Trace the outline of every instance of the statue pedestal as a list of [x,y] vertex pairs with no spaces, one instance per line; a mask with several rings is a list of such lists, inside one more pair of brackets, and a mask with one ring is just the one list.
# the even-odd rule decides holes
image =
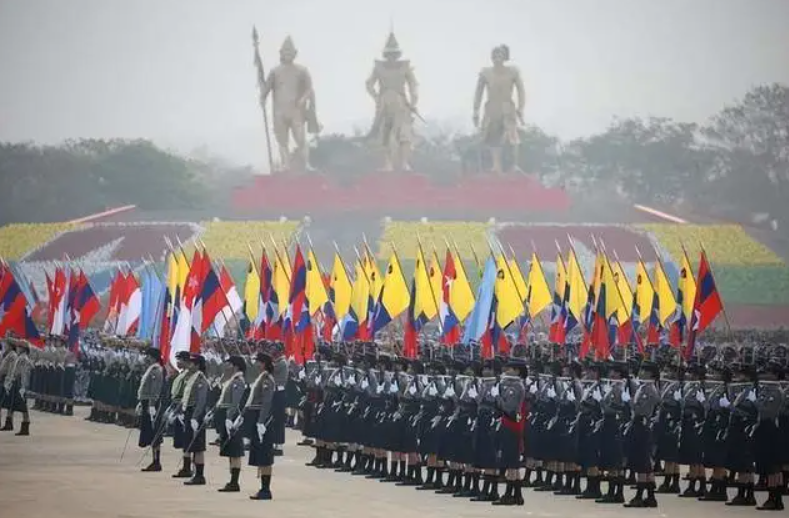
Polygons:
[[257,177],[251,185],[237,188],[233,195],[234,208],[240,211],[277,211],[289,215],[353,212],[388,214],[409,213],[414,215],[444,213],[460,214],[478,212],[493,215],[500,213],[525,213],[537,211],[564,211],[570,207],[570,197],[562,188],[545,188],[535,176],[519,174],[499,175],[475,175],[459,177],[455,182],[447,184],[434,183],[427,175],[412,173],[379,173],[363,176],[350,185],[343,185],[333,178],[320,174],[281,174]]

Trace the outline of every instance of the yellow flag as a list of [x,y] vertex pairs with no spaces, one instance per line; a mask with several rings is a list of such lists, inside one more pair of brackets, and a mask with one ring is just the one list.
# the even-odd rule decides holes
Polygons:
[[674,296],[672,288],[661,262],[657,261],[655,264],[654,277],[654,289],[658,299],[658,312],[661,325],[665,325],[671,317],[675,314],[677,307],[676,300]]
[[330,291],[332,304],[337,321],[341,322],[348,312],[351,304],[352,296],[352,285],[343,262],[339,254],[335,254],[332,269],[330,285]]
[[510,268],[511,273],[513,277],[518,294],[526,301],[528,297],[528,289],[527,282],[517,261],[516,258],[512,257],[508,261]]
[[620,324],[630,321],[633,297],[633,293],[629,282],[619,261],[615,261],[611,265],[613,269],[613,276],[619,291],[623,304],[623,306],[617,314],[617,319]]
[[397,254],[393,252],[390,258],[384,279],[380,297],[380,303],[386,311],[390,319],[394,319],[407,310],[410,304],[410,293]]
[[422,314],[427,320],[431,320],[438,314],[437,299],[435,299],[430,276],[421,245],[418,248],[414,274],[415,293],[414,308],[414,317],[417,318]]
[[443,273],[439,259],[436,252],[434,251],[431,257],[428,269],[428,277],[430,281],[430,285],[432,290],[432,295],[438,306],[443,297]]
[[570,249],[567,268],[568,284],[569,291],[568,300],[568,309],[577,321],[583,322],[583,309],[587,301],[587,290],[588,288],[574,250]]
[[496,259],[497,271],[497,275],[494,287],[494,292],[497,300],[496,315],[496,320],[499,326],[504,329],[518,318],[524,311],[524,304],[518,294],[514,278],[510,272],[507,261],[501,254]]
[[359,261],[357,261],[355,271],[356,277],[352,285],[351,308],[356,316],[360,328],[366,322],[369,307],[370,285],[366,274],[364,265]]
[[448,260],[451,258],[454,267],[455,277],[451,282],[449,290],[449,297],[451,309],[460,322],[463,322],[473,309],[475,304],[475,297],[466,273],[465,268],[459,255],[448,252]]
[[639,323],[648,322],[652,309],[655,292],[646,267],[642,260],[639,260],[636,271],[636,291],[635,298],[638,309],[638,313]]
[[190,269],[190,265],[185,255],[182,251],[178,254],[177,263],[178,267],[177,268],[178,271],[177,276],[177,285],[182,297]]
[[527,297],[530,316],[533,319],[552,304],[552,296],[540,261],[536,253],[532,254],[528,280],[528,293]]
[[594,272],[592,281],[594,286],[594,298],[595,296],[594,304],[596,304],[597,298],[599,294],[601,285],[603,278],[603,273],[604,255],[599,250],[596,254],[595,259]]
[[312,316],[319,310],[323,308],[328,298],[319,264],[313,250],[311,248],[308,255],[306,267],[307,272],[306,281],[306,296],[309,303],[310,315]]
[[683,313],[689,326],[692,316],[695,297],[697,288],[692,268],[686,252],[684,250],[681,264],[680,273],[678,283],[678,295],[677,297],[678,303],[681,303]]
[[601,281],[600,288],[601,292],[605,287],[605,318],[609,319],[613,316],[618,316],[624,308],[624,303],[619,292],[613,270],[607,258],[604,255],[601,260]]
[[290,274],[288,273],[289,267],[286,262],[283,264],[284,259],[280,261],[280,254],[276,253],[272,276],[272,285],[277,296],[280,315],[283,314],[287,311],[290,291]]
[[560,253],[557,254],[556,269],[554,291],[555,296],[559,301],[563,301],[567,287],[568,277],[564,261]]
[[251,259],[248,266],[244,292],[245,313],[249,322],[255,322],[259,312],[260,292],[260,278]]
[[173,298],[175,291],[178,284],[178,263],[173,254],[168,252],[167,259],[167,284],[168,290]]
[[370,286],[370,293],[374,300],[378,300],[379,295],[383,286],[383,277],[378,267],[376,259],[365,243],[365,250],[363,260],[364,267]]

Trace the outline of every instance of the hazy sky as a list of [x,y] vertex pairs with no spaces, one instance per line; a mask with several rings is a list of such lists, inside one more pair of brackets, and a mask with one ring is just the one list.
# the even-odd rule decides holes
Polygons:
[[264,65],[275,65],[279,46],[286,35],[291,34],[299,51],[299,61],[311,69],[316,89],[319,117],[328,132],[367,128],[374,109],[363,88],[374,59],[379,57],[391,22],[407,58],[412,60],[420,86],[420,110],[427,119],[462,129],[470,125],[472,98],[478,69],[488,64],[491,47],[504,42],[510,46],[513,63],[521,68],[528,92],[527,119],[566,139],[602,130],[615,115],[660,115],[701,122],[754,85],[772,81],[789,82],[789,0],[170,0],[0,0],[0,140],[31,140],[50,143],[73,137],[145,137],[187,151],[201,145],[236,161],[264,164],[263,130],[258,106],[250,35],[252,23],[259,28]]

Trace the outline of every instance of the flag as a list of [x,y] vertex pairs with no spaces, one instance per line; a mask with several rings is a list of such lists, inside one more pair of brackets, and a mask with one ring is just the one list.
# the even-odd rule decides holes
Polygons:
[[310,324],[310,312],[306,293],[307,283],[307,267],[299,245],[297,245],[292,270],[292,276],[290,280],[288,307],[286,311],[285,322],[285,328],[296,334],[303,332],[306,327]]
[[647,342],[651,344],[657,344],[660,340],[660,334],[666,325],[675,314],[677,305],[668,277],[663,267],[662,263],[659,259],[655,264],[654,271],[654,294],[653,301],[651,305],[650,320],[647,335]]
[[495,316],[496,323],[502,330],[506,328],[517,319],[524,309],[524,302],[525,294],[519,294],[515,281],[506,259],[503,255],[499,255],[496,259],[496,278],[494,286],[494,295],[496,299],[496,309]]
[[450,250],[447,250],[443,274],[442,291],[441,301],[439,311],[439,315],[442,331],[442,342],[448,345],[451,345],[459,341],[460,335],[460,320],[452,307],[451,301],[452,293],[458,278],[458,274],[455,264],[454,258]]
[[452,284],[449,296],[450,306],[457,318],[459,322],[463,322],[473,310],[475,303],[475,297],[463,262],[456,249],[452,257],[455,268],[456,278]]
[[685,340],[686,336],[687,326],[692,318],[693,308],[696,291],[696,284],[693,273],[687,253],[683,249],[683,255],[681,260],[676,299],[677,305],[676,313],[670,329],[669,338],[671,345],[678,348]]
[[329,300],[324,306],[323,311],[324,315],[323,324],[323,339],[330,342],[333,336],[334,328],[343,322],[349,310],[352,297],[352,284],[348,276],[346,268],[338,252],[335,254],[328,284],[328,296]]
[[324,283],[320,265],[315,255],[314,250],[310,249],[307,261],[307,265],[306,298],[309,303],[310,313],[313,316],[326,305],[329,299]]
[[587,286],[575,252],[573,248],[570,248],[567,267],[567,273],[568,285],[565,294],[566,299],[565,306],[567,309],[567,313],[565,321],[565,334],[569,334],[583,318],[584,312],[584,306],[588,297],[587,290]]
[[717,288],[705,251],[702,249],[700,257],[698,275],[696,283],[696,292],[693,305],[693,310],[685,355],[686,361],[690,360],[693,356],[697,336],[710,326],[718,315],[724,311],[723,303]]
[[28,310],[28,304],[21,288],[11,271],[3,268],[3,274],[0,280],[0,336],[5,337],[8,331],[12,331],[17,337],[28,341],[36,347],[43,348],[43,343]]
[[548,338],[550,342],[562,344],[565,343],[565,338],[564,319],[566,315],[565,295],[567,291],[567,270],[560,252],[557,257],[552,310]]
[[258,314],[260,310],[259,304],[260,300],[261,282],[259,275],[256,269],[252,258],[251,257],[247,270],[244,289],[243,314],[246,318],[242,320],[242,330],[246,331],[243,327],[248,327],[257,320]]
[[469,344],[473,341],[477,341],[481,339],[484,334],[488,329],[488,324],[493,302],[495,285],[498,271],[495,259],[491,256],[486,261],[476,299],[477,301],[466,322],[464,335],[462,340],[464,344]]
[[136,334],[142,307],[142,295],[139,283],[133,272],[127,274],[122,276],[119,300],[118,321],[116,325],[116,334],[120,336],[132,336]]
[[596,309],[594,313],[594,321],[592,333],[592,341],[596,348],[598,358],[607,359],[610,354],[610,348],[615,337],[611,332],[612,326],[615,331],[618,322],[617,317],[625,306],[619,292],[613,270],[607,258],[601,253],[599,291],[596,298]]
[[[440,294],[440,268],[434,261],[428,267],[421,244],[418,244],[417,259],[415,264],[414,279],[414,295],[415,299],[414,303],[413,316],[417,324],[416,331],[420,331],[422,326],[434,318],[438,315],[438,300],[440,300],[440,295],[437,298],[436,288],[438,288]],[[438,277],[438,286],[436,286],[436,280]]]
[[62,335],[66,324],[67,317],[66,310],[70,281],[67,273],[64,268],[58,267],[56,269],[54,278],[52,284],[52,297],[49,304],[52,317],[52,324],[49,333],[55,335]]
[[389,260],[382,287],[375,305],[375,312],[371,324],[371,336],[374,337],[377,332],[408,309],[411,303],[410,291],[405,279],[397,254],[393,251]]
[[155,331],[155,337],[152,345],[160,350],[162,360],[170,362],[170,354],[169,356],[173,314],[175,302],[175,297],[178,281],[178,263],[173,252],[168,252],[166,259],[166,277],[164,285],[164,296],[162,302],[162,310],[160,314],[159,323]]
[[226,327],[244,307],[244,303],[239,295],[238,291],[232,277],[226,267],[222,265],[220,270],[219,277],[220,285],[225,297],[226,303],[214,319],[213,327],[220,338],[225,336],[226,331]]
[[[201,288],[200,281],[201,275],[202,259],[199,251],[195,250],[191,266],[188,270],[183,287],[183,293],[178,304],[177,318],[175,322],[171,340],[170,353],[170,361],[175,365],[175,355],[183,351],[192,352],[193,346],[192,332],[193,328],[192,313],[195,301],[199,294]],[[184,263],[188,265],[183,251],[181,251]],[[179,276],[182,269],[179,265]]]
[[636,287],[633,299],[632,319],[634,328],[634,332],[638,332],[640,326],[649,322],[649,315],[647,312],[652,310],[655,293],[646,266],[643,261],[639,259],[636,269]]
[[213,325],[218,318],[223,318],[221,313],[229,304],[219,276],[213,267],[206,251],[204,257],[205,263],[205,273],[201,292],[199,297],[202,302],[202,312],[199,333],[205,333],[209,328],[213,328],[218,337],[219,333]]
[[550,289],[547,282],[543,268],[535,251],[531,259],[531,263],[528,276],[527,290],[525,294],[529,312],[530,319],[534,319],[541,313],[551,305],[552,298]]
[[350,340],[357,336],[359,329],[365,324],[369,304],[370,288],[370,283],[368,279],[362,259],[358,258],[355,265],[355,278],[352,284],[350,306],[346,314],[343,319],[341,327],[343,340]]

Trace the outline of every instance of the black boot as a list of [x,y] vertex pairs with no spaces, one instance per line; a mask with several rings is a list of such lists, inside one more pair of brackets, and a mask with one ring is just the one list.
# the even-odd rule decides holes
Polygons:
[[459,471],[454,469],[449,469],[446,484],[440,488],[436,490],[436,494],[451,494],[455,492],[455,485],[456,481],[459,476]]
[[691,478],[689,482],[688,486],[685,491],[680,494],[679,497],[684,498],[695,498],[698,496],[696,487],[697,479]]
[[650,508],[657,508],[658,506],[657,501],[655,497],[655,491],[656,485],[653,481],[646,484],[647,497],[643,501],[645,507]]
[[18,436],[28,436],[30,435],[29,430],[30,422],[24,422],[24,420],[21,424],[21,427],[19,432],[14,435]]
[[471,498],[471,502],[486,502],[493,501],[489,497],[491,490],[492,479],[496,479],[488,475],[484,475],[483,480],[483,486],[481,491],[475,496]]
[[514,489],[514,497],[516,506],[524,506],[524,501],[522,493],[523,482],[519,480],[515,480],[513,483]]
[[261,478],[261,488],[256,494],[249,497],[250,499],[255,500],[270,500],[273,498],[270,488],[271,475],[263,475]]
[[195,474],[191,479],[184,482],[184,485],[189,486],[205,485],[206,481],[204,475],[204,464],[199,464],[195,463]]
[[14,427],[13,426],[13,418],[9,415],[8,415],[5,420],[4,426],[0,429],[0,431],[13,431]]
[[240,468],[230,468],[231,480],[222,488],[218,489],[219,492],[239,492],[240,490],[239,480],[240,472]]
[[600,488],[600,476],[587,476],[587,484],[585,490],[579,495],[576,498],[584,500],[595,500],[602,497],[602,494]]
[[511,481],[507,481],[506,486],[505,492],[503,496],[497,500],[492,502],[492,505],[497,506],[512,506],[517,505],[516,500],[515,494],[516,486],[515,482]]
[[192,478],[191,463],[191,457],[183,457],[183,465],[177,473],[172,476],[172,478]]
[[153,458],[151,464],[141,470],[143,472],[158,472],[162,471],[162,467],[160,461],[160,451],[153,451]]
[[718,502],[726,502],[727,498],[726,491],[727,486],[724,480],[716,479],[712,479],[710,483],[710,489],[706,494],[698,498],[699,501]]
[[550,492],[554,491],[554,472],[548,471],[545,477],[544,483],[541,482],[539,485],[535,484],[535,492]]
[[436,471],[436,468],[428,465],[427,470],[426,477],[423,484],[415,488],[421,491],[426,490],[430,490],[434,489],[434,479]]
[[629,508],[641,508],[645,507],[643,495],[646,488],[644,483],[637,483],[636,486],[637,489],[636,494],[630,501],[624,504],[624,507]]
[[71,416],[75,415],[74,414],[73,409],[73,405],[71,404],[67,404],[65,407],[64,415]]
[[462,477],[462,486],[459,491],[457,491],[451,496],[456,497],[469,497],[471,492],[472,474],[468,473],[464,473]]

